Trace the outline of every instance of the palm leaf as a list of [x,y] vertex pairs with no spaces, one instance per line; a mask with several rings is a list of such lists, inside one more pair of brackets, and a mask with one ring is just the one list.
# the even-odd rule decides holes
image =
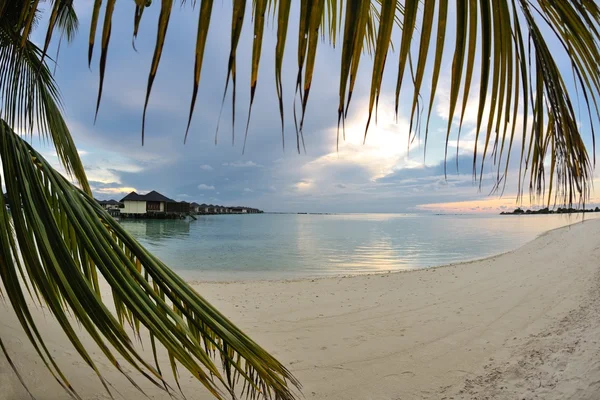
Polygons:
[[91,193],[82,163],[70,133],[61,113],[61,102],[58,89],[46,63],[42,61],[43,51],[27,39],[21,48],[20,37],[14,34],[9,19],[4,19],[0,24],[0,93],[1,115],[4,120],[16,130],[24,134],[31,135],[37,133],[44,138],[50,140],[56,149],[58,157],[68,173],[76,178],[84,190]]
[[[410,90],[411,104],[409,111],[412,135],[422,130],[419,115],[426,111],[425,143],[443,64],[449,53],[452,58],[450,104],[445,142],[447,149],[455,115],[459,116],[457,135],[459,141],[471,95],[478,53],[480,61],[479,93],[475,95],[477,114],[475,123],[476,143],[473,155],[473,174],[481,179],[485,162],[489,157],[497,166],[497,187],[505,179],[515,140],[521,135],[521,178],[529,175],[530,189],[543,191],[544,155],[555,157],[553,190],[559,190],[563,201],[570,202],[574,195],[584,196],[592,175],[592,164],[589,160],[579,127],[573,126],[572,104],[581,95],[587,116],[593,147],[595,143],[594,128],[600,117],[599,98],[600,14],[599,7],[592,1],[558,2],[546,0],[461,0],[456,2],[456,13],[447,12],[450,2],[369,0],[364,2],[320,1],[302,0],[300,4],[298,42],[298,65],[295,96],[300,98],[301,116],[299,122],[294,108],[298,152],[304,142],[303,129],[314,70],[318,37],[326,37],[333,46],[340,35],[343,44],[340,65],[338,120],[343,123],[351,99],[361,57],[373,53],[366,136],[373,112],[377,110],[388,51],[393,48],[392,31],[395,25],[403,31],[396,45],[399,51],[395,107],[398,111],[401,89]],[[283,126],[282,62],[291,2],[268,0],[255,2],[253,21],[254,34],[251,91],[255,91],[264,22],[263,11],[274,13],[278,5],[276,59],[275,80]],[[232,37],[224,97],[230,80],[234,84],[232,121],[235,125],[235,98],[236,52],[247,5],[245,0],[237,0],[232,3]],[[171,6],[171,0],[161,2],[157,45],[149,79],[148,96],[159,63]],[[567,57],[576,85],[564,85],[564,72],[556,64],[556,57]],[[433,66],[428,104],[422,110],[419,104],[428,66]],[[90,55],[99,17],[101,0],[95,0],[90,37]],[[103,56],[107,49],[112,13],[108,12],[104,16]],[[446,26],[456,24],[456,39],[449,51],[445,42]],[[21,24],[26,27],[32,4],[23,1],[19,15]],[[549,41],[557,38],[563,47],[562,52],[546,53]],[[134,28],[137,32],[142,7],[150,4],[137,0]],[[515,129],[515,110],[523,112],[523,128]],[[408,63],[411,68],[410,85],[406,84],[405,71]],[[101,86],[104,74],[105,57],[101,57]],[[551,117],[554,124],[551,130],[546,128]],[[199,32],[207,22],[199,21]],[[114,1],[107,0],[107,12]],[[541,151],[541,146],[548,146],[547,152]],[[437,31],[434,45],[432,34]],[[533,120],[533,130],[527,129]]]
[[[100,9],[102,4],[102,0],[94,0],[94,5],[91,19],[91,23],[89,36],[88,53],[88,65],[91,66],[91,64],[95,42],[95,39],[98,22],[100,15]],[[137,25],[134,20],[134,25],[138,26]]]
[[[107,0],[102,34],[101,49],[99,76],[99,85],[95,115],[95,119],[97,118],[101,101],[104,82],[106,63],[108,52],[108,48],[110,41],[112,29],[112,17],[114,10],[116,0]],[[95,30],[102,0],[96,0],[92,18],[92,27],[90,33],[90,39],[88,55],[88,63],[91,63],[91,59],[93,51]],[[143,133],[142,135],[142,143],[143,141]]]
[[345,99],[348,81],[352,70],[352,63],[357,52],[360,54],[362,47],[362,40],[358,40],[364,32],[363,25],[364,18],[360,18],[365,15],[362,11],[368,2],[363,0],[346,3],[346,12],[344,24],[344,39],[342,47],[342,58],[340,76],[337,131],[337,145],[339,148],[339,134],[340,122],[342,122],[345,115]]
[[79,27],[79,23],[78,18],[74,9],[72,1],[64,1],[62,6],[59,10],[57,17],[56,24],[57,29],[59,29],[59,33],[67,38],[67,41],[71,42],[74,39]]
[[346,119],[352,97],[353,92],[357,77],[358,69],[363,51],[366,47],[368,53],[370,54],[375,42],[375,35],[373,27],[373,18],[371,4],[367,1],[363,1],[363,6],[360,12],[360,18],[357,22],[358,26],[356,37],[356,43],[354,46],[354,52],[352,56],[352,61],[349,82],[348,94],[345,109],[344,117]]
[[317,51],[317,47],[319,39],[319,33],[321,29],[323,20],[322,16],[325,9],[325,0],[316,0],[311,8],[310,14],[306,28],[308,33],[308,39],[306,53],[306,58],[304,78],[304,83],[302,99],[302,110],[299,130],[302,138],[305,115],[313,77]]
[[253,20],[254,24],[254,36],[252,54],[250,92],[250,100],[243,146],[242,153],[243,154],[245,150],[247,139],[249,126],[251,118],[251,114],[258,78],[258,73],[262,49],[262,45],[265,21],[265,16],[267,9],[267,0],[255,0],[254,5],[254,16]]
[[391,40],[395,13],[395,1],[391,0],[382,0],[381,15],[375,48],[375,52],[372,75],[368,113],[368,118],[365,130],[365,141],[372,116],[372,112],[376,101],[378,101],[381,90],[381,85],[388,51],[388,47]]
[[276,88],[279,104],[279,108],[281,120],[282,138],[282,145],[285,149],[284,124],[283,90],[281,73],[282,71],[283,58],[287,35],[289,17],[291,6],[291,0],[280,0],[279,5],[277,21],[277,40],[275,58],[275,72]]
[[[298,50],[297,55],[298,69],[295,88],[295,95],[298,94],[302,103],[303,96],[302,93],[302,76],[305,65],[307,50],[311,17],[312,10],[314,6],[312,1],[305,0],[300,2],[300,11],[298,37]],[[302,143],[304,147],[304,141],[302,132],[298,127],[295,99],[293,108],[294,114],[294,121],[296,129],[297,149],[298,153],[300,153],[300,139],[302,139]],[[322,21],[319,17],[317,21]]]
[[221,108],[218,119],[216,132],[215,133],[215,143],[216,145],[218,135],[221,116],[230,80],[231,78],[232,86],[232,146],[235,140],[236,88],[236,60],[237,48],[241,34],[243,24],[246,5],[246,0],[234,0],[233,5],[231,28],[231,41],[230,52],[228,62],[227,73],[224,92],[221,104]]
[[[261,395],[267,398],[293,399],[288,383],[298,384],[289,371],[215,309],[170,269],[142,247],[88,195],[75,187],[56,171],[30,146],[11,130],[8,124],[0,122],[0,156],[2,160],[3,174],[10,204],[23,204],[9,214],[0,195],[0,216],[3,226],[14,226],[15,240],[7,229],[0,230],[0,276],[5,292],[27,336],[50,371],[70,394],[77,398],[77,390],[56,364],[31,315],[24,291],[19,282],[20,275],[52,313],[81,357],[95,372],[108,390],[99,370],[80,340],[69,314],[77,321],[96,343],[113,366],[127,376],[127,373],[117,359],[116,354],[156,385],[166,385],[157,365],[153,366],[140,356],[122,325],[129,323],[139,336],[142,326],[150,332],[153,343],[160,343],[167,351],[174,364],[184,367],[203,384],[216,398],[224,398],[226,393],[239,393],[234,384],[241,378],[245,387],[241,389],[250,397]],[[99,279],[105,280],[111,287],[117,315],[113,315],[105,306],[99,290]],[[214,359],[222,360],[220,369],[215,364]]]
[[194,84],[189,116],[184,141],[185,142],[187,138],[192,118],[197,94],[199,86],[204,53],[210,22],[213,2],[212,0],[203,0],[200,9],[196,48],[196,56],[194,74]]
[[[446,31],[446,22],[448,10],[448,0],[441,0],[438,12],[437,37],[434,64],[434,68],[431,85],[432,88],[430,96],[426,126],[425,131],[425,141],[424,148],[426,148],[431,115],[433,108],[435,95],[440,75],[444,50]],[[413,113],[414,111],[415,98],[413,101]]]

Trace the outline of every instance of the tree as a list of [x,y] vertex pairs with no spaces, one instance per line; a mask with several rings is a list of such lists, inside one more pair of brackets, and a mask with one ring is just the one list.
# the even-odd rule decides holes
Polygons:
[[[0,83],[3,120],[0,125],[0,155],[9,203],[24,205],[9,215],[1,198],[0,279],[22,325],[44,362],[71,394],[77,394],[54,363],[30,315],[20,277],[27,292],[48,305],[83,359],[100,375],[64,313],[69,309],[117,368],[121,369],[105,342],[156,385],[165,385],[159,365],[151,366],[139,356],[122,326],[129,323],[137,333],[144,325],[153,341],[163,345],[177,362],[189,370],[217,397],[232,391],[237,374],[249,387],[248,395],[260,394],[285,399],[294,398],[288,384],[299,385],[290,372],[199,296],[185,282],[145,250],[93,201],[75,146],[61,116],[59,98],[47,64],[47,52],[55,36],[72,37],[78,27],[71,0],[54,0],[50,6],[46,39],[42,50],[28,40],[39,19],[38,0],[0,0]],[[341,53],[338,116],[338,139],[350,105],[361,59],[368,53],[373,59],[366,138],[372,114],[377,108],[385,66],[391,64],[391,45],[397,54],[396,114],[399,108],[400,89],[410,90],[411,134],[424,131],[426,144],[432,108],[444,59],[451,57],[452,63],[446,149],[456,117],[459,136],[478,65],[480,69],[476,139],[472,172],[480,176],[485,161],[491,158],[497,167],[497,189],[505,182],[515,137],[521,137],[519,187],[521,195],[527,179],[530,191],[556,197],[569,204],[588,195],[593,167],[583,140],[574,104],[581,100],[593,139],[594,125],[598,122],[600,10],[593,0],[554,1],[548,0],[404,0],[356,0],[352,1],[308,0],[299,2],[298,65],[295,93],[300,99],[300,117],[296,124],[298,152],[303,145],[302,136],[320,36],[326,36],[334,44],[341,35]],[[252,19],[246,17],[247,0],[232,0],[232,37],[225,92],[229,83],[236,92],[236,51],[243,24],[251,19],[254,32],[251,68],[251,106],[257,84],[264,28],[268,16],[273,15],[277,30],[275,78],[283,131],[284,122],[282,68],[292,0],[253,0]],[[100,36],[98,114],[116,0],[94,0],[88,57],[90,64]],[[213,0],[189,2],[198,9],[198,29],[188,125],[192,119],[211,19]],[[37,132],[51,139],[63,164],[80,185],[80,189],[61,176],[15,132]],[[174,0],[161,0],[157,26],[157,40],[147,85],[146,105],[158,70]],[[105,308],[98,291],[98,272],[113,288],[117,314],[116,318]],[[134,39],[146,7],[157,5],[148,0],[135,0]],[[567,59],[574,83],[569,84],[557,60]],[[211,360],[217,356],[222,359],[225,379]],[[426,81],[431,83],[431,93],[423,99],[422,88]],[[454,28],[454,43],[446,43],[449,27]],[[523,113],[522,125],[514,120],[518,111]],[[556,41],[561,47],[551,49],[550,40]],[[141,130],[143,144],[146,106]],[[400,31],[397,41],[392,32]]]

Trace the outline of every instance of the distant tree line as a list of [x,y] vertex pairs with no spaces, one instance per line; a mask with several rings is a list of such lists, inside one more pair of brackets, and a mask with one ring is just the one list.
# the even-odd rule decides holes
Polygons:
[[547,207],[537,210],[529,210],[531,209],[524,210],[520,208],[517,208],[511,212],[501,212],[500,215],[520,215],[543,214],[562,214],[581,213],[585,213],[600,212],[600,207],[596,207],[593,209],[576,209],[571,207],[569,208],[562,208],[560,207],[555,210],[552,210]]

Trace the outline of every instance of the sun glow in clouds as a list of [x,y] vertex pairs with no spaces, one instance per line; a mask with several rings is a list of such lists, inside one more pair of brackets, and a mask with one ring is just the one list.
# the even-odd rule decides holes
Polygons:
[[[316,159],[304,166],[311,172],[310,176],[319,176],[318,171],[324,168],[329,168],[342,165],[358,165],[368,170],[372,181],[376,180],[389,174],[399,167],[409,167],[414,166],[407,158],[409,148],[413,150],[421,144],[418,138],[409,144],[409,122],[400,117],[396,124],[393,109],[380,106],[378,118],[380,123],[376,125],[374,115],[365,141],[365,129],[368,113],[362,113],[355,117],[347,119],[345,123],[345,137],[341,125],[339,132],[339,149],[336,142],[337,127],[326,130],[326,134],[332,137],[330,152]],[[366,104],[356,105],[356,109],[367,110]]]
[[310,189],[313,185],[313,181],[308,179],[305,179],[298,182],[294,185],[296,189],[301,191]]
[[481,212],[496,213],[502,211],[511,210],[511,211],[519,206],[515,197],[505,198],[487,198],[478,200],[474,200],[454,202],[423,204],[417,206],[416,209],[423,211],[441,213],[483,213]]
[[132,187],[120,187],[102,188],[98,188],[92,187],[92,191],[102,194],[114,195],[119,194],[126,194],[136,190],[136,188]]

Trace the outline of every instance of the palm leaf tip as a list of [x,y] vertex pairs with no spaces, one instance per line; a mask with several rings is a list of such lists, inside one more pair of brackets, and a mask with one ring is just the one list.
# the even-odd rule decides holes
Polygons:
[[191,123],[199,85],[205,47],[210,24],[213,1],[211,0],[203,0],[200,9],[196,47],[196,55],[194,73],[194,81],[188,121],[184,139],[184,144],[187,140],[187,139]]

